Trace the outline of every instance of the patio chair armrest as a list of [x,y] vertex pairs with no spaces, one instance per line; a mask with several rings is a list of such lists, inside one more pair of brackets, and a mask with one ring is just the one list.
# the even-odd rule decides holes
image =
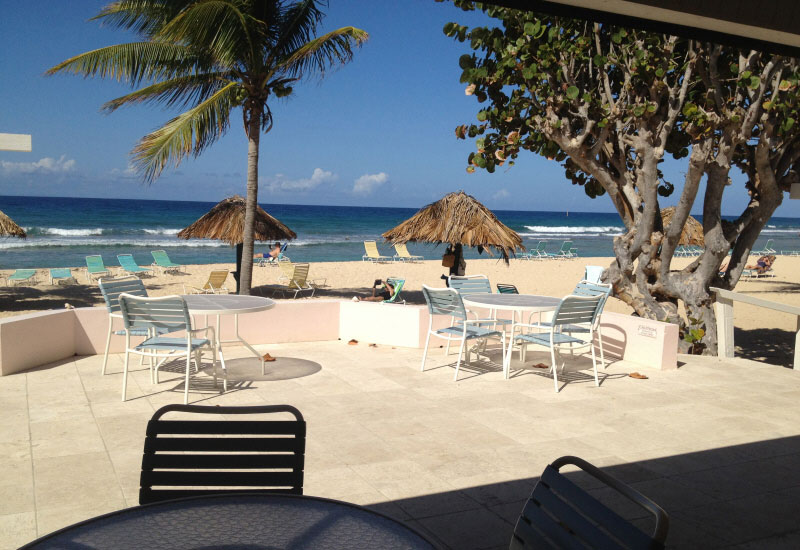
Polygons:
[[192,329],[187,332],[192,335],[199,333],[206,333],[211,332],[211,342],[216,341],[215,334],[215,330],[213,326],[209,326],[196,329]]

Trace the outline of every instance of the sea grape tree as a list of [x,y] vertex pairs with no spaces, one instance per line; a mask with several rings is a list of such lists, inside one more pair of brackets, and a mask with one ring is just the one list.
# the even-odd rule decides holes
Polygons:
[[[625,233],[614,239],[615,258],[604,275],[618,297],[644,317],[679,323],[686,334],[705,326],[701,346],[694,342],[691,348],[715,352],[717,339],[710,287],[734,288],[756,239],[798,175],[800,151],[798,84],[800,65],[796,59],[619,27],[455,0],[455,4],[465,10],[480,9],[496,20],[496,26],[468,28],[455,22],[444,25],[445,34],[469,45],[472,51],[459,59],[466,91],[480,102],[477,122],[456,127],[456,137],[475,139],[476,151],[469,155],[467,172],[512,164],[524,150],[561,162],[566,178],[593,198],[607,195],[624,223]],[[705,181],[702,199],[704,252],[682,270],[672,270],[672,261],[682,229]],[[723,220],[721,214],[725,193],[748,193],[747,205],[734,221]],[[660,168],[667,155],[687,163],[683,182],[667,182]],[[660,215],[660,200],[677,193],[676,212],[665,228]],[[731,184],[732,169],[744,173],[744,189]],[[731,259],[722,274],[719,268],[729,253]],[[680,302],[690,323],[683,319]]]

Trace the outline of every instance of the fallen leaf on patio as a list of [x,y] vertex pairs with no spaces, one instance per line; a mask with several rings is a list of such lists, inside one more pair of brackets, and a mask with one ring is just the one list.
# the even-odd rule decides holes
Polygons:
[[536,363],[538,364],[533,364],[532,367],[536,368],[540,368],[544,369],[549,368],[549,366],[543,363]]
[[348,343],[348,345],[357,345],[358,343],[359,342],[355,339],[351,339]]
[[369,344],[369,347],[377,348],[377,344],[373,343]]
[[628,374],[628,376],[635,379],[648,379],[648,376],[640,374],[641,373],[635,372],[633,372]]
[[265,353],[262,357],[262,358],[265,362],[269,362],[276,361],[276,358],[272,356],[268,353]]

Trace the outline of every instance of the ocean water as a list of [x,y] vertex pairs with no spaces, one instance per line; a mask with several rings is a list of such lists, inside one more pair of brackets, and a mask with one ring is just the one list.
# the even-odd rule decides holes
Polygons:
[[[140,265],[149,265],[153,261],[150,251],[164,248],[174,262],[185,264],[235,262],[235,252],[231,247],[217,241],[177,239],[176,234],[208,211],[215,203],[201,202],[66,198],[18,197],[0,197],[0,208],[28,232],[28,240],[0,238],[0,269],[84,266],[86,255],[101,254],[107,265],[117,265],[116,254],[132,254]],[[360,260],[364,253],[363,240],[375,239],[382,254],[392,256],[394,248],[382,242],[380,234],[415,214],[418,209],[392,208],[261,204],[263,208],[295,231],[299,237],[290,243],[286,253],[292,260],[314,262]],[[572,240],[580,256],[613,256],[612,239],[624,230],[616,213],[498,211],[494,212],[504,224],[521,234],[525,248],[535,248],[539,240],[548,241],[548,251],[556,252],[566,238]],[[792,218],[773,218],[756,244],[757,248],[773,238],[777,250],[800,250],[800,220]],[[409,251],[429,259],[441,258],[445,246],[408,243]],[[474,250],[466,250],[466,258],[491,257],[485,253],[481,256]],[[256,252],[268,251],[268,243],[256,243]]]

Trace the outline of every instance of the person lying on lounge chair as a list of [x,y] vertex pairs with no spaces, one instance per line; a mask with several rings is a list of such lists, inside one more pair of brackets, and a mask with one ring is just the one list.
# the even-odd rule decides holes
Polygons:
[[776,258],[776,255],[767,255],[759,257],[755,265],[746,265],[744,269],[750,269],[755,271],[759,274],[763,274],[770,270],[773,263]]
[[354,296],[354,301],[359,301],[382,302],[390,299],[393,295],[395,290],[394,287],[387,282],[378,279],[374,281],[372,289],[372,296],[363,298]]
[[255,254],[253,259],[266,258],[268,261],[275,262],[281,250],[281,244],[277,241],[273,246],[269,253],[264,254],[264,253]]

